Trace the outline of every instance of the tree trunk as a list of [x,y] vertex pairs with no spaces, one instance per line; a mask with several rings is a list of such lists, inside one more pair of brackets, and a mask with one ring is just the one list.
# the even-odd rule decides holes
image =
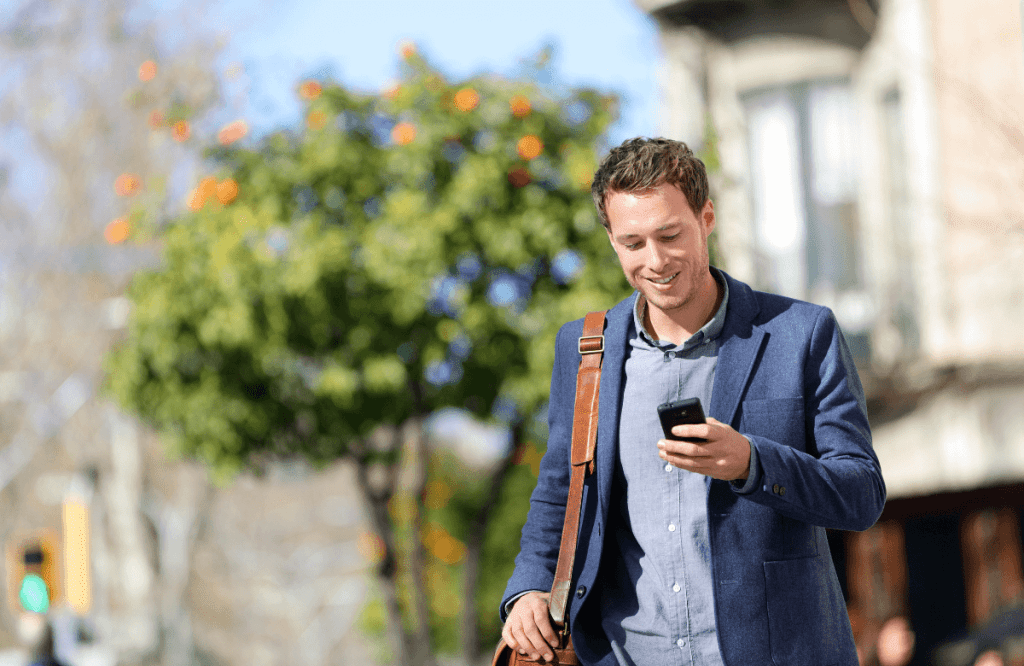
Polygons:
[[415,645],[415,663],[421,666],[435,666],[431,644],[429,604],[425,588],[425,564],[426,556],[423,541],[423,510],[429,467],[429,451],[421,417],[414,417],[409,423],[411,478],[410,496],[416,499],[412,506],[410,551],[409,555],[410,579],[415,615],[416,640]]
[[[356,457],[358,483],[366,505],[373,531],[381,540],[383,551],[376,573],[383,600],[387,627],[386,631],[394,663],[400,666],[413,666],[408,649],[411,642],[405,631],[397,583],[398,563],[394,530],[388,511],[388,505],[396,490],[398,478],[398,462],[397,451],[401,436],[396,430],[385,445],[385,454],[390,460],[389,464],[375,464],[366,453]],[[372,477],[375,467],[383,472],[382,477],[377,484]]]
[[463,601],[462,608],[460,645],[464,663],[468,666],[478,663],[483,650],[494,646],[481,646],[478,625],[477,590],[479,582],[480,564],[486,529],[494,509],[497,505],[507,476],[511,471],[525,444],[522,424],[515,424],[511,434],[511,446],[506,456],[496,465],[489,478],[487,495],[480,505],[467,531],[466,550],[463,573]]

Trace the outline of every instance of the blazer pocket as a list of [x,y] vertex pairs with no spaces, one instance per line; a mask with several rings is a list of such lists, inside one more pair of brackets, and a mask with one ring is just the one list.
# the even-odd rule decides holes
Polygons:
[[764,563],[769,630],[769,646],[774,663],[778,666],[824,666],[843,663],[846,658],[855,651],[849,627],[847,612],[837,580],[834,584],[829,563],[821,556],[780,561],[769,561]]
[[740,432],[746,435],[759,436],[806,451],[805,440],[804,405],[802,398],[783,398],[785,399],[747,400],[741,404]]

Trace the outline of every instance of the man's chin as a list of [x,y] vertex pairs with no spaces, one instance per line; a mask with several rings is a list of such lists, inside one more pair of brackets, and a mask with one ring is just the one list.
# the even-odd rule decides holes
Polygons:
[[647,290],[641,290],[649,305],[662,311],[673,311],[685,305],[686,300],[678,296],[656,292],[652,293]]

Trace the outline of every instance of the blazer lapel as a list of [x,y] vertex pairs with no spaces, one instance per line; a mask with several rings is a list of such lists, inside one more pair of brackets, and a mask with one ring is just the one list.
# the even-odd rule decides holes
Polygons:
[[709,412],[709,416],[735,427],[734,421],[740,400],[749,381],[754,365],[766,338],[766,333],[752,322],[760,309],[749,286],[735,280],[723,272],[728,283],[730,292],[725,325],[722,332]]
[[621,406],[624,376],[624,363],[630,333],[633,326],[633,311],[637,293],[610,309],[606,318],[605,349],[602,367],[599,402],[598,437],[596,449],[596,477],[600,515],[607,515],[612,480],[618,453],[619,417]]

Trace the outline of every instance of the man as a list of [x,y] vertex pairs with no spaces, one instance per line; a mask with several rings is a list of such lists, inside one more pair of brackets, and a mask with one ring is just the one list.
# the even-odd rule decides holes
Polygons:
[[[817,666],[858,664],[851,630],[824,529],[865,530],[877,520],[886,498],[883,480],[871,443],[863,393],[848,348],[829,309],[756,291],[709,265],[707,240],[716,223],[704,166],[682,142],[637,138],[612,150],[598,169],[592,187],[595,204],[626,277],[637,292],[607,312],[595,469],[584,489],[569,625],[578,657],[585,665],[659,666],[663,664]],[[563,326],[557,338],[549,408],[549,439],[513,573],[502,604],[505,642],[530,658],[550,660],[556,637],[547,609],[567,497],[570,443],[582,319]],[[676,426],[672,433],[683,440],[665,440],[655,409],[661,402],[698,396],[709,416],[706,424]]]

